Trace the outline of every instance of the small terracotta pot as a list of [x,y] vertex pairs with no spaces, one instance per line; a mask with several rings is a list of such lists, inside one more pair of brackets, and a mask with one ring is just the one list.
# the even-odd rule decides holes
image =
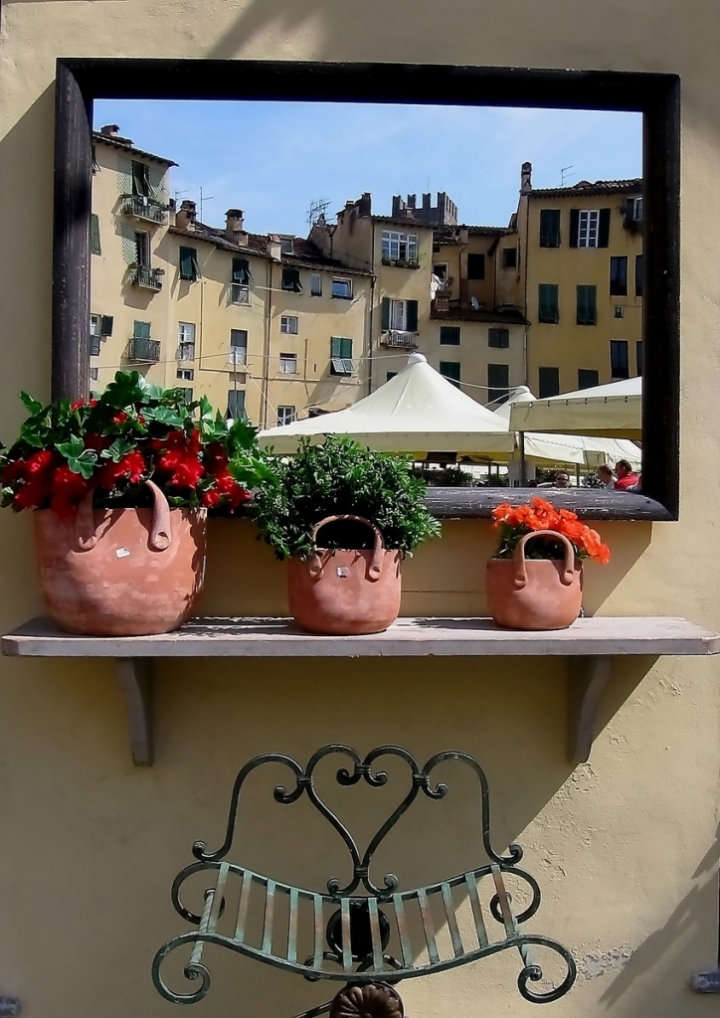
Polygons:
[[205,509],[170,509],[163,493],[151,482],[146,482],[155,497],[153,509],[94,509],[91,492],[73,515],[63,519],[51,510],[34,511],[36,551],[42,591],[48,615],[65,630],[85,635],[120,636],[159,634],[179,628],[190,616],[203,587],[205,573],[207,514]]
[[[328,517],[314,527],[312,536],[313,550],[308,560],[293,558],[288,562],[288,591],[290,611],[298,625],[308,632],[329,635],[353,635],[382,632],[398,618],[401,599],[401,552],[385,550],[382,534],[377,527],[362,517],[345,515]],[[375,538],[373,550],[319,550],[316,543],[318,532],[327,524],[336,521],[353,521],[363,523],[373,530]]]
[[[565,536],[553,531],[536,531],[523,537],[517,545],[511,559],[490,559],[487,564],[487,596],[489,612],[496,623],[505,628],[524,630],[551,630],[567,628],[579,617],[582,603],[582,564],[576,560],[573,547]],[[525,545],[536,538],[551,538],[565,545],[565,561],[551,559],[525,559]]]

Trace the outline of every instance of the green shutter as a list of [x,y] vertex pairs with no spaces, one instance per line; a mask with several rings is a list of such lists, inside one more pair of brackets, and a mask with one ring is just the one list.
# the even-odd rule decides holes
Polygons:
[[331,358],[339,358],[342,356],[341,349],[342,339],[335,337],[331,337]]
[[132,191],[134,195],[141,196],[149,196],[150,190],[148,166],[141,162],[132,160]]
[[407,300],[407,310],[406,315],[407,331],[412,332],[418,332],[418,301],[414,300]]
[[90,243],[91,253],[97,255],[101,255],[100,229],[99,224],[99,218],[97,214],[91,214],[90,227]]
[[543,323],[549,323],[556,324],[559,320],[558,295],[559,288],[557,284],[539,284],[538,293],[538,301],[539,305],[538,316],[538,320]]
[[131,160],[125,156],[120,156],[118,163],[118,189],[120,195],[130,195],[132,192],[132,183]]
[[597,314],[596,287],[589,285],[579,285],[577,288],[577,324],[582,325],[593,325],[597,324]]
[[166,204],[166,192],[163,185],[164,172],[160,167],[148,167],[149,195],[157,202],[162,205]]
[[180,278],[184,280],[196,281],[197,276],[197,261],[195,248],[180,246],[179,251],[179,262]]
[[488,402],[494,402],[503,401],[508,397],[509,383],[509,366],[506,364],[488,364],[487,369]]
[[120,225],[121,235],[121,242],[123,258],[126,265],[130,265],[136,262],[137,251],[135,234],[131,224],[126,221],[124,216]]
[[448,362],[440,361],[439,366],[439,373],[447,380],[458,387],[460,387],[461,371],[461,366],[459,362]]
[[560,224],[561,214],[560,210],[544,209],[540,211],[540,237],[539,242],[541,247],[550,247],[554,248],[560,246]]
[[610,218],[611,214],[611,208],[604,208],[600,210],[599,216],[598,243],[598,248],[607,248],[609,244]]
[[440,345],[460,345],[461,332],[460,327],[452,326],[441,326],[440,329],[440,338],[439,336]]
[[390,325],[390,310],[391,302],[389,297],[383,297],[382,300],[381,323],[381,330],[385,332],[389,331]]
[[104,337],[108,337],[112,336],[114,320],[112,316],[102,315],[101,320],[100,335]]
[[133,339],[150,340],[151,323],[142,321],[135,320],[133,326]]
[[578,246],[579,221],[579,209],[570,209],[570,229],[569,246],[575,248]]
[[352,359],[353,354],[352,353],[353,342],[352,339],[340,339],[340,347],[341,351],[340,356],[347,359]]

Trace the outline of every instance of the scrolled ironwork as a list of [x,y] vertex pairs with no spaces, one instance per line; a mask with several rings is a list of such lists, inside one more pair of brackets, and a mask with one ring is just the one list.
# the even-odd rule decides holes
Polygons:
[[523,946],[532,944],[549,949],[561,957],[567,967],[567,973],[561,983],[544,992],[534,992],[528,988],[528,982],[541,982],[544,976],[543,968],[534,961],[525,965],[518,976],[517,983],[519,992],[523,998],[533,1003],[549,1003],[558,999],[567,993],[575,981],[577,974],[576,964],[570,952],[556,941],[537,935],[523,935]]

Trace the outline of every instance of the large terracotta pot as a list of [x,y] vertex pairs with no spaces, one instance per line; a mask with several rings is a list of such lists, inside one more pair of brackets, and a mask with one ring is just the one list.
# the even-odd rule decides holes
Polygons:
[[34,511],[37,560],[45,606],[50,617],[67,631],[86,635],[119,636],[158,634],[176,629],[190,617],[204,582],[206,555],[206,509],[170,509],[163,493],[151,482],[146,482],[154,495],[153,509],[94,509],[91,493],[72,516],[61,518],[52,510]]
[[[487,596],[489,612],[496,623],[505,628],[524,630],[551,630],[567,628],[579,617],[582,601],[582,565],[575,557],[574,549],[566,537],[553,531],[536,531],[523,537],[515,548],[512,559],[490,559],[487,564]],[[565,556],[563,561],[552,559],[525,559],[525,548],[528,542],[540,538],[557,540],[565,546]]]
[[[362,517],[346,515],[328,517],[315,526],[312,537],[313,551],[307,560],[291,559],[288,564],[288,590],[290,611],[299,626],[311,633],[331,635],[352,635],[382,632],[398,618],[401,598],[401,552],[385,550],[383,538],[378,528]],[[317,549],[317,534],[323,526],[334,521],[353,521],[365,524],[375,533],[373,550],[335,550]]]

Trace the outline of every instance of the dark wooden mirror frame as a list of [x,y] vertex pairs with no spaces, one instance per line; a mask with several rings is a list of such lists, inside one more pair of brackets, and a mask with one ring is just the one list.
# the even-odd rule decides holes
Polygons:
[[[92,172],[92,104],[94,99],[256,100],[426,104],[581,109],[643,113],[643,154],[645,293],[643,304],[643,336],[646,352],[643,375],[643,495],[600,490],[551,491],[552,501],[572,508],[586,519],[644,520],[677,520],[679,503],[679,206],[680,184],[680,81],[676,75],[606,71],[573,71],[439,65],[367,64],[247,61],[243,60],[65,59],[57,61],[52,333],[52,397],[83,398],[89,390],[90,228]],[[428,491],[428,501],[439,518],[488,518],[494,505],[511,497],[523,502],[537,492],[532,488],[434,489]]]

